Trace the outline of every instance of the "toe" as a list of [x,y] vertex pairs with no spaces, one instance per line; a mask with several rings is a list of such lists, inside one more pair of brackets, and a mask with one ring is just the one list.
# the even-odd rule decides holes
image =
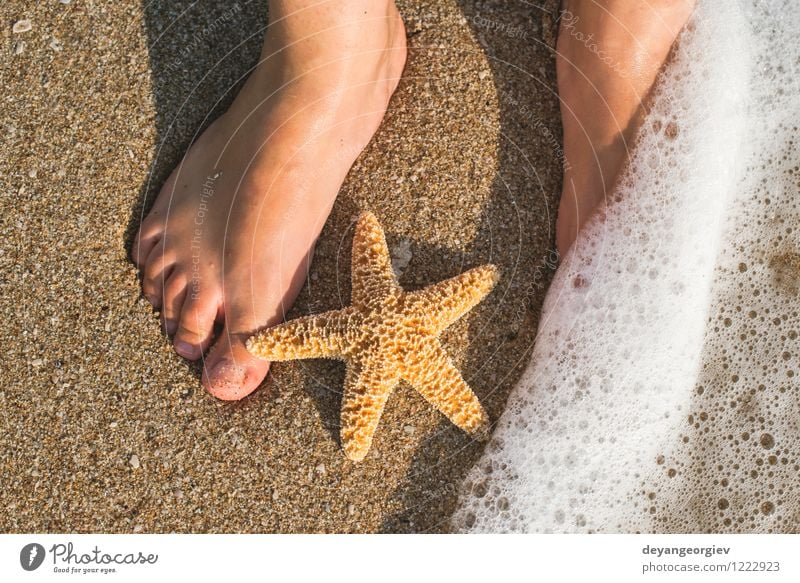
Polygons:
[[188,290],[188,296],[184,302],[174,340],[174,346],[177,353],[187,359],[194,360],[200,358],[210,343],[214,325],[219,306],[219,296],[212,293],[206,293],[196,296]]
[[162,303],[164,284],[170,273],[174,260],[164,249],[163,243],[159,242],[154,248],[148,257],[144,270],[142,285],[143,293],[155,308],[159,308]]
[[187,284],[185,276],[181,273],[173,272],[164,284],[163,299],[162,318],[165,329],[168,335],[172,335],[176,333],[187,291]]
[[133,243],[131,250],[131,257],[136,265],[141,268],[145,265],[148,258],[156,244],[158,244],[162,237],[162,225],[150,221],[148,217],[141,225]]
[[205,361],[202,381],[205,388],[215,397],[222,400],[239,400],[251,393],[260,385],[267,373],[269,366],[268,362],[253,356],[246,350],[245,343],[250,334],[231,334],[226,329],[221,335],[210,356]]

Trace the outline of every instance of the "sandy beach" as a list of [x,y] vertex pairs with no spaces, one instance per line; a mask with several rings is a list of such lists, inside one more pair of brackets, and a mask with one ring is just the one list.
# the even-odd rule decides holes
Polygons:
[[[0,117],[5,138],[0,146],[0,310],[2,316],[0,386],[0,532],[435,532],[447,530],[461,481],[485,446],[470,439],[404,385],[391,396],[370,455],[359,465],[346,460],[337,441],[343,365],[332,361],[306,361],[274,365],[263,387],[239,403],[222,403],[199,387],[200,368],[176,356],[144,297],[128,249],[143,212],[194,137],[227,106],[258,55],[266,19],[265,2],[10,2],[3,3]],[[420,288],[486,262],[496,263],[503,279],[485,301],[445,333],[443,343],[493,418],[497,419],[532,350],[542,299],[554,270],[553,229],[561,178],[560,126],[548,2],[445,0],[398,0],[409,37],[409,61],[383,126],[351,171],[320,239],[308,280],[289,317],[342,307],[348,303],[352,222],[359,210],[372,210],[384,225],[390,247],[406,265],[400,281],[408,289]],[[30,31],[13,33],[13,23],[30,19]]]

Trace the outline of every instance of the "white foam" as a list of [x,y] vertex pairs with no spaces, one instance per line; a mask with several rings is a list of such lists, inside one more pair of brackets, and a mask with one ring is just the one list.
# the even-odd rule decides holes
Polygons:
[[618,194],[602,222],[597,220],[565,259],[548,294],[531,363],[511,395],[484,456],[468,476],[453,523],[456,530],[604,532],[734,530],[796,530],[800,513],[798,487],[800,417],[798,393],[800,323],[795,299],[800,285],[800,212],[796,200],[800,178],[796,122],[800,109],[796,70],[799,52],[792,35],[800,23],[800,8],[790,1],[751,5],[719,0],[701,0],[679,43],[676,58],[664,73]]

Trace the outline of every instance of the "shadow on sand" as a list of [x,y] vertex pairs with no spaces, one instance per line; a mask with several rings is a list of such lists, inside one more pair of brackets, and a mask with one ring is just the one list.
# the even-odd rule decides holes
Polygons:
[[[560,180],[558,148],[560,130],[552,50],[542,40],[542,7],[530,2],[515,2],[503,9],[488,3],[459,0],[458,4],[476,40],[474,50],[484,52],[494,80],[499,111],[498,171],[488,201],[483,209],[473,244],[463,254],[420,242],[412,245],[413,260],[400,283],[411,290],[453,276],[472,266],[491,261],[499,267],[504,277],[489,299],[475,309],[468,332],[470,344],[462,354],[455,355],[466,379],[475,389],[494,421],[500,416],[509,393],[527,363],[535,335],[541,303],[553,270],[552,229]],[[128,247],[161,186],[193,140],[227,107],[258,58],[266,20],[265,0],[229,3],[183,1],[175,2],[147,2],[145,10],[158,140],[151,173],[139,196],[125,235]],[[424,532],[445,530],[457,500],[459,483],[482,452],[483,444],[474,443],[444,419],[420,442],[402,484],[390,496],[393,506],[402,510],[384,516],[382,530],[389,532]],[[312,398],[323,424],[337,442],[342,364],[314,360],[303,365],[305,390]],[[339,253],[338,261],[311,269],[321,281],[332,277],[341,282],[339,297],[322,298],[307,289],[314,284],[311,279],[289,316],[340,307],[349,298],[349,252]],[[361,205],[341,195],[322,237],[338,239],[328,246],[349,250],[350,222]],[[426,28],[437,23],[423,19],[419,26],[409,25],[410,59],[426,45]],[[401,12],[430,4],[417,0],[398,1]],[[382,131],[403,132],[402,125],[390,122]],[[395,233],[386,233],[391,247],[401,238]],[[189,365],[199,375],[199,367]]]
[[[553,2],[510,2],[502,7],[487,2],[458,0],[458,5],[477,42],[474,50],[483,50],[493,78],[499,110],[498,170],[488,202],[483,210],[475,242],[467,255],[477,258],[461,266],[465,268],[489,259],[499,267],[503,277],[498,287],[478,309],[469,330],[470,344],[461,364],[463,375],[481,399],[494,422],[500,417],[510,391],[528,364],[544,296],[558,260],[553,246],[555,217],[561,185],[561,133],[552,42],[557,14]],[[385,518],[383,525],[384,532],[438,532],[452,530],[449,518],[455,509],[463,477],[479,458],[486,444],[473,442],[443,419],[436,430],[417,449],[403,486],[394,493],[402,510]],[[419,251],[421,265],[426,255],[443,253],[437,249]],[[430,282],[452,274],[427,273]]]

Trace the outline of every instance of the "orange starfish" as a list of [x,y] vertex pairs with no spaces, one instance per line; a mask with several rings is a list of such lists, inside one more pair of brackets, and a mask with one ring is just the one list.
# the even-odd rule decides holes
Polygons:
[[346,373],[341,412],[341,442],[347,457],[359,462],[366,456],[389,395],[401,379],[405,380],[429,402],[462,429],[481,439],[488,433],[488,418],[483,408],[439,342],[440,333],[482,300],[492,289],[498,278],[496,267],[489,265],[482,266],[418,291],[406,292],[400,286],[393,271],[383,230],[373,213],[365,212],[359,216],[354,237],[352,255],[352,305],[343,309],[304,317],[261,331],[249,339],[247,349],[257,357],[272,361],[312,358],[333,358],[346,360]]

